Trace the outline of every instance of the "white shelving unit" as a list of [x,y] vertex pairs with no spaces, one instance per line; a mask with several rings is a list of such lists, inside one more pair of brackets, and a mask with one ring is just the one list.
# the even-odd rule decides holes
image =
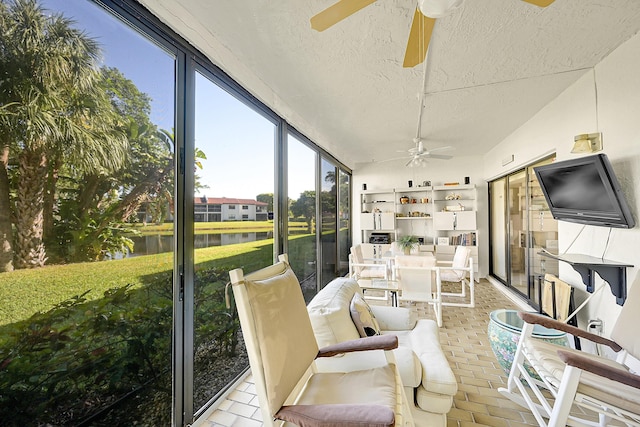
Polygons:
[[476,272],[478,267],[477,231],[476,216],[476,189],[474,185],[442,185],[444,186],[400,188],[381,190],[366,190],[361,193],[361,223],[362,241],[366,243],[373,233],[389,233],[393,241],[404,235],[414,235],[424,240],[421,250],[434,251],[438,260],[448,261],[453,259],[456,246],[461,244],[471,246]]
[[[433,251],[433,202],[432,187],[413,187],[409,188],[399,188],[395,189],[395,208],[396,230],[396,238],[403,235],[414,235],[423,239],[423,250],[428,250]],[[424,246],[432,246],[427,249]]]
[[439,261],[449,261],[453,259],[456,245],[470,246],[474,264],[474,270],[478,272],[477,212],[476,189],[474,185],[445,185],[433,187],[434,216],[434,237],[436,245],[436,256]]
[[388,190],[366,191],[361,192],[361,207],[360,220],[362,235],[362,241],[367,243],[373,233],[391,233],[395,234],[395,193],[393,189]]

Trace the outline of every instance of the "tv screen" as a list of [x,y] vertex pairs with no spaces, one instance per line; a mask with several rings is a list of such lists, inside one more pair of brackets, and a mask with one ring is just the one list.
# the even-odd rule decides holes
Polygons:
[[609,161],[605,153],[591,156],[548,164],[543,166],[535,167],[534,170],[554,219],[599,226],[626,228],[631,228],[635,226],[634,220]]

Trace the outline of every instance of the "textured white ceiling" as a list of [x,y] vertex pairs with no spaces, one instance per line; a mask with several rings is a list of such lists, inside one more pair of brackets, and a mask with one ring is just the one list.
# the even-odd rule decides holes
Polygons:
[[[399,156],[397,151],[411,148],[418,129],[419,101],[423,83],[424,64],[408,70],[402,67],[405,46],[416,2],[412,0],[380,0],[321,33],[310,28],[309,19],[336,0],[142,0],[143,4],[251,92],[348,165]],[[428,148],[449,145],[456,147],[455,155],[476,155],[484,153],[511,133],[613,50],[640,30],[640,0],[559,0],[543,9],[518,0],[466,0],[463,6],[451,15],[436,22],[427,58],[426,91],[421,129]]]

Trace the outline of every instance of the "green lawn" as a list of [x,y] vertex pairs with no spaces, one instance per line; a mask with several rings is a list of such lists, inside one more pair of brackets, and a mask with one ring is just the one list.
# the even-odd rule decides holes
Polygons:
[[[47,266],[38,269],[20,270],[0,274],[0,325],[11,323],[27,318],[36,311],[43,311],[60,302],[89,290],[88,299],[99,299],[106,290],[130,284],[141,286],[151,281],[154,275],[173,270],[173,253],[156,254],[110,261]],[[251,260],[251,264],[258,263],[270,263],[273,239],[260,241],[227,246],[199,249],[195,251],[196,262],[201,266],[224,260],[223,264],[230,265],[236,262]]]
[[[106,290],[131,284],[137,287],[152,283],[158,274],[166,274],[173,270],[173,253],[163,253],[109,261],[46,266],[38,269],[20,270],[0,274],[0,326],[26,319],[37,311],[46,311],[54,305],[90,290],[86,298],[93,300],[101,298]],[[217,267],[231,269],[240,267],[249,272],[271,263],[273,254],[273,238],[254,242],[205,248],[195,250],[196,270]],[[315,237],[311,235],[290,236],[290,261],[295,270],[299,270],[296,266],[305,264],[304,256],[315,243]]]

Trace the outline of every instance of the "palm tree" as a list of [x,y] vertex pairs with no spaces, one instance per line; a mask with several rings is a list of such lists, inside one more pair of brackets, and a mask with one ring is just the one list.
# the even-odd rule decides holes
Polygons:
[[[83,32],[73,28],[73,22],[59,14],[50,15],[34,0],[17,0],[7,6],[0,6],[0,21],[2,28],[0,40],[0,96],[0,105],[4,105],[8,111],[0,116],[0,147],[10,147],[17,164],[17,187],[14,207],[15,229],[15,261],[19,268],[41,267],[46,261],[46,251],[43,241],[45,194],[46,183],[65,157],[84,160],[77,167],[118,168],[124,160],[126,151],[126,139],[120,134],[109,130],[115,118],[99,88],[99,72],[96,66],[100,51],[98,44]],[[7,191],[3,187],[0,175],[0,191]],[[6,215],[0,215],[0,221],[6,221]]]
[[13,271],[13,235],[10,204],[9,191],[10,185],[7,170],[8,166],[9,150],[9,146],[2,146],[0,153],[0,272]]

